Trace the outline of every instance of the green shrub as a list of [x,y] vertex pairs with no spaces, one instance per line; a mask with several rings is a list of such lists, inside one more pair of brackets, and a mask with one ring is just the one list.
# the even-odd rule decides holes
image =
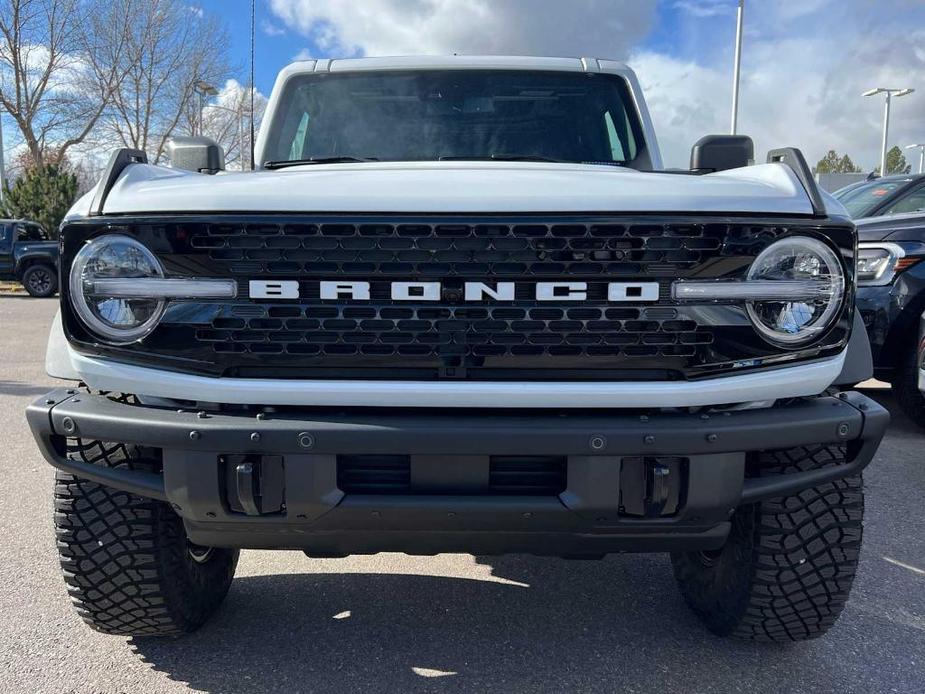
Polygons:
[[28,167],[11,185],[6,184],[4,194],[3,215],[9,218],[23,218],[38,222],[50,233],[53,238],[57,238],[58,227],[65,215],[76,199],[78,188],[78,179],[74,173],[57,164]]

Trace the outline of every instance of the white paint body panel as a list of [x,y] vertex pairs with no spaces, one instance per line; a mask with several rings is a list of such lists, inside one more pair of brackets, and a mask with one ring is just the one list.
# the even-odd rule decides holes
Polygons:
[[643,172],[611,166],[507,162],[400,162],[317,165],[212,176],[149,165],[130,165],[109,193],[105,207],[106,214],[171,214],[215,212],[461,213],[682,212],[812,214],[807,194],[790,168],[780,164],[760,165],[701,176]]

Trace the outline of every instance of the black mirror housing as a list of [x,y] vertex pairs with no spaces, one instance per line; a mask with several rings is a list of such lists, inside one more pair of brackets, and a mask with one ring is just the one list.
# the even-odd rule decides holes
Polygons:
[[225,169],[224,153],[222,147],[210,138],[199,136],[180,136],[171,138],[167,145],[167,151],[170,165],[174,168],[210,174],[216,173]]
[[708,135],[697,141],[692,148],[690,169],[695,172],[706,173],[744,167],[754,163],[754,144],[750,137],[742,135]]

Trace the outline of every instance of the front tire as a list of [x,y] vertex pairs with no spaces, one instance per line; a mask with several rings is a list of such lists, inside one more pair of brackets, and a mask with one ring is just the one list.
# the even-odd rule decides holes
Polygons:
[[[796,494],[741,507],[734,514],[730,534],[724,547],[714,552],[672,553],[674,573],[685,601],[713,633],[757,641],[786,642],[819,638],[834,624],[847,601],[857,568],[861,542],[864,501],[861,475],[854,475],[802,491]],[[755,476],[801,471],[844,462],[845,447],[820,445],[762,452],[749,461],[749,473]]]
[[56,271],[51,266],[39,264],[28,267],[23,274],[21,281],[27,292],[32,296],[38,298],[46,298],[51,296],[56,292],[58,280]]
[[[212,615],[222,602],[231,584],[238,558],[238,550],[196,547],[188,542],[181,519],[167,503],[137,496],[63,473],[57,473],[54,498],[55,524],[61,565],[70,596],[77,611],[89,626],[103,633],[125,635],[174,635],[196,630]],[[80,441],[69,449],[69,457],[97,465],[152,470],[157,469],[158,463],[149,452],[137,447],[94,441]]]

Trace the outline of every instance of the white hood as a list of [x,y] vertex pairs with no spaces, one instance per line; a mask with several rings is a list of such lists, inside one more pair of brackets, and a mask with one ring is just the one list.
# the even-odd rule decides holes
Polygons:
[[[463,213],[600,212],[604,213],[675,212],[812,214],[812,206],[802,185],[788,166],[777,164],[760,165],[700,176],[666,173],[647,173],[623,168],[594,165],[494,162],[402,162],[313,165],[240,173],[230,172],[212,176],[151,165],[130,165],[110,191],[104,207],[105,214],[222,212]],[[87,213],[89,195],[73,211],[77,216]]]

